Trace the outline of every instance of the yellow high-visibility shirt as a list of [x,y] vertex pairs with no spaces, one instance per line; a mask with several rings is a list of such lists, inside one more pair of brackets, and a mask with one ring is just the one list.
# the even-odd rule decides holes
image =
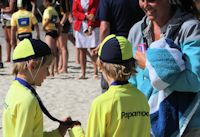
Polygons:
[[35,16],[30,12],[24,9],[22,10],[18,10],[17,12],[13,13],[11,20],[11,26],[16,26],[17,28],[17,34],[27,33],[31,33],[32,31],[32,26],[38,23],[38,22]]
[[53,30],[57,30],[56,25],[56,24],[60,22],[60,20],[57,12],[54,7],[50,6],[49,6],[44,10],[42,23],[43,25],[49,20],[50,20],[50,24],[49,22],[48,24],[45,28],[45,30],[49,31]]
[[17,81],[13,81],[12,85],[11,85],[9,90],[5,99],[3,114],[3,137],[62,137],[57,129],[50,132],[43,132],[43,115],[40,107],[38,102],[36,98],[31,92],[31,91],[22,85]]
[[86,134],[85,135],[81,127],[77,126],[73,127],[70,131],[70,137],[126,137],[150,137],[150,127],[149,106],[146,97],[137,89],[130,84],[126,84],[124,85],[114,85],[109,88],[105,93],[99,96],[93,101],[89,115],[87,126]]

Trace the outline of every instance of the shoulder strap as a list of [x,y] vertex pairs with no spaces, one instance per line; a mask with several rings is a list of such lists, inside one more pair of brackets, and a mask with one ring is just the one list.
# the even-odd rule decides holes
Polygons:
[[143,41],[146,45],[146,48],[150,47],[149,46],[146,38],[143,33],[143,31],[147,26],[146,21],[147,17],[145,17],[144,20],[141,25],[141,29],[142,33],[141,31],[142,35]]

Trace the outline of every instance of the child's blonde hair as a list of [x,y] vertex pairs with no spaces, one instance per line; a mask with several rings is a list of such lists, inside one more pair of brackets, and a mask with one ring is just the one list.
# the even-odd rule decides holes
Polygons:
[[116,81],[127,81],[130,77],[130,76],[135,74],[136,73],[135,68],[135,61],[133,60],[128,61],[123,63],[124,64],[115,64],[103,62],[100,58],[98,58],[97,63],[100,70],[101,71],[102,71],[107,75],[112,78]]
[[[24,62],[18,62],[14,63],[13,68],[12,74],[16,76],[17,76],[18,73],[24,71],[28,70],[27,69],[27,61],[22,61]],[[40,65],[41,64],[42,65],[47,64],[45,65],[50,65],[52,61],[52,54],[49,55],[47,55],[33,60],[36,62],[36,67],[37,69]]]

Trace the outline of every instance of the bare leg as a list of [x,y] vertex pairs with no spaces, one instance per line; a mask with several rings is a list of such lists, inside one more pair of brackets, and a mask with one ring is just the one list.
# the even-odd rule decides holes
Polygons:
[[80,64],[80,50],[79,49],[75,47],[76,49],[76,64]]
[[68,59],[68,50],[66,46],[67,42],[67,34],[65,33],[61,33],[58,39],[59,41],[59,50],[61,54],[60,56],[61,58],[60,59],[61,63],[60,61],[59,73],[63,73],[63,72],[67,73],[67,69]]
[[57,70],[57,64],[56,66],[57,61],[56,63],[57,57],[56,58],[57,54],[56,41],[56,39],[52,38],[52,37],[47,35],[45,38],[45,41],[50,48],[54,57],[52,62],[50,66],[50,75],[54,76],[54,71]]
[[[79,49],[75,47],[76,49],[75,53],[76,51],[76,62],[75,60],[76,64],[80,64],[80,50]],[[75,45],[75,37],[72,35],[74,34],[68,33],[68,39],[73,45],[74,47]]]
[[88,50],[87,51],[86,53],[88,57],[92,60],[92,56]]
[[57,42],[58,54],[58,69],[59,71],[62,67],[62,61],[63,63],[62,58],[62,54],[61,56],[62,52],[61,54],[59,39]]
[[[91,55],[91,58],[94,70],[94,79],[98,79],[98,71],[96,62],[97,58],[97,55]],[[91,48],[90,50],[92,50]]]
[[6,42],[6,46],[7,56],[6,62],[10,62],[11,60],[11,49],[12,47],[10,43],[11,39],[11,28],[9,27],[4,27],[4,33]]
[[79,48],[80,52],[80,62],[82,74],[81,75],[79,78],[80,79],[85,79],[86,65],[86,55],[87,49],[83,48]]

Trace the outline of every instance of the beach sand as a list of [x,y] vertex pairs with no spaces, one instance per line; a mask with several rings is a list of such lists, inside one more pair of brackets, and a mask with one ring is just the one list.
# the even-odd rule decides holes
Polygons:
[[[87,119],[90,108],[91,103],[93,99],[97,96],[101,94],[100,81],[93,78],[93,67],[89,58],[87,64],[86,75],[87,79],[83,80],[76,80],[81,71],[80,66],[75,63],[75,49],[73,45],[68,41],[69,58],[68,71],[70,72],[63,74],[59,74],[54,77],[48,77],[44,82],[41,87],[37,87],[37,92],[41,98],[46,107],[52,115],[61,120],[69,116],[71,116],[73,120],[79,120],[82,124],[85,131]],[[0,108],[1,106],[0,113],[0,137],[2,137],[2,120],[3,102],[11,82],[15,77],[11,75],[12,69],[12,63],[4,63],[5,67],[4,69],[0,69]],[[44,116],[44,129],[47,131],[54,129],[58,127],[58,123],[51,121],[48,117]],[[6,47],[2,29],[0,27],[0,44],[2,45],[3,53],[3,61],[5,61]],[[41,32],[42,36],[41,40],[44,38],[44,34],[45,33]]]

